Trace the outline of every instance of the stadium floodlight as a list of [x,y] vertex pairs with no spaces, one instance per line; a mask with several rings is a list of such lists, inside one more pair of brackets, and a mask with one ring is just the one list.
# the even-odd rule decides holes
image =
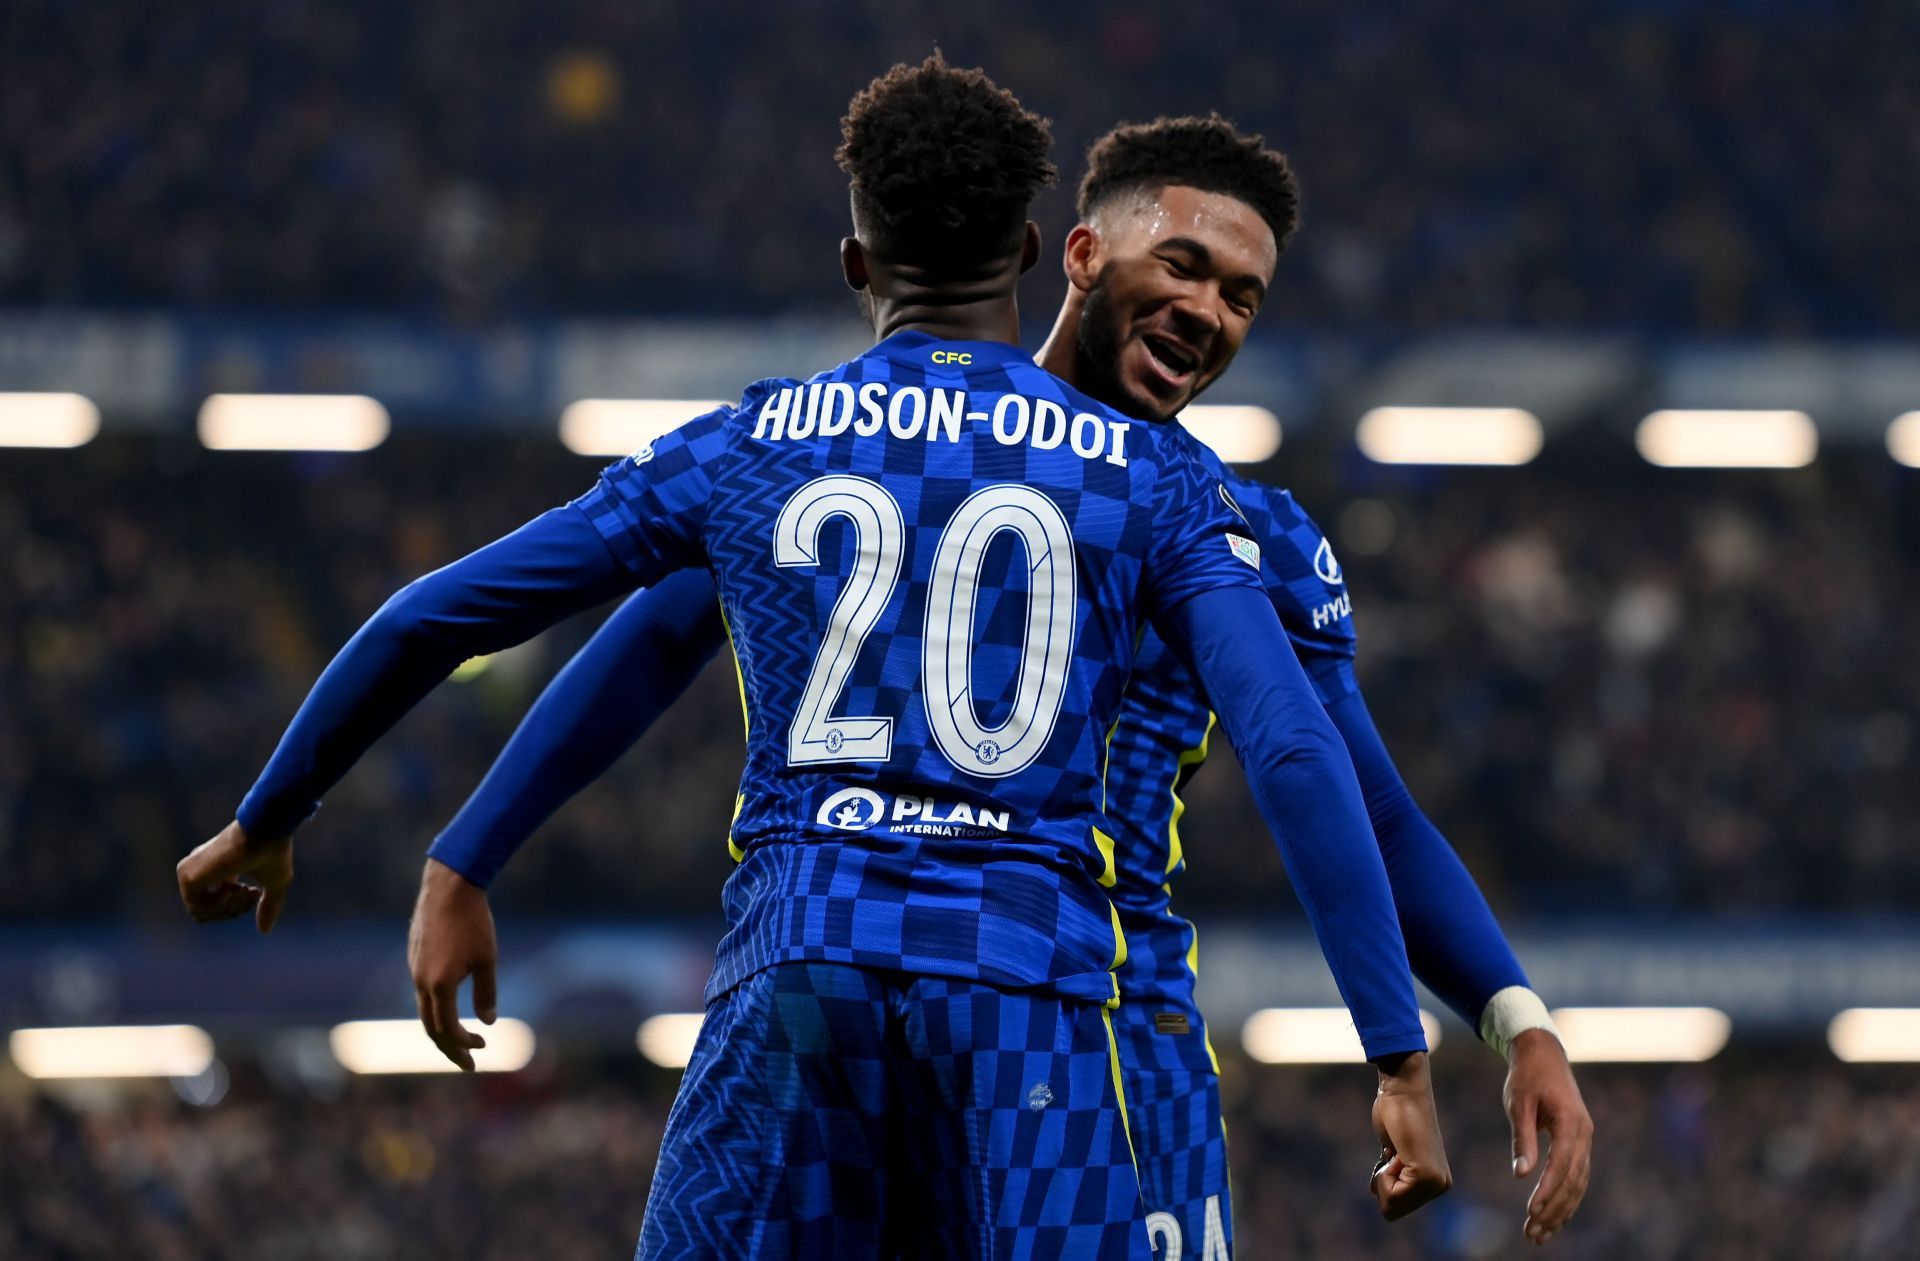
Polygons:
[[1886,435],[1886,445],[1893,458],[1902,465],[1920,469],[1920,411],[1911,411],[1898,416],[1890,423]]
[[1838,1013],[1828,1025],[1828,1044],[1838,1059],[1851,1063],[1894,1062],[1920,1062],[1920,1008],[1851,1008]]
[[100,414],[97,406],[85,396],[77,393],[41,392],[0,393],[0,447],[64,449],[82,446],[93,439],[100,430]]
[[683,1068],[689,1063],[703,1019],[700,1013],[666,1013],[650,1017],[639,1026],[636,1039],[638,1048],[647,1059],[660,1067],[676,1069]]
[[1181,412],[1178,419],[1185,428],[1228,464],[1254,464],[1272,458],[1281,448],[1282,430],[1278,417],[1268,408],[1248,405],[1194,405]]
[[561,441],[574,454],[608,458],[631,454],[697,416],[701,416],[727,404],[713,400],[644,399],[584,399],[566,406],[558,422]]
[[1659,410],[1642,419],[1636,431],[1635,444],[1643,458],[1659,467],[1781,469],[1802,467],[1814,461],[1819,439],[1813,422],[1805,412],[1789,410]]
[[206,1071],[215,1059],[212,1040],[204,1030],[192,1025],[23,1028],[12,1031],[8,1043],[9,1056],[24,1075],[37,1079],[169,1078],[194,1077]]
[[1385,464],[1495,466],[1518,466],[1532,461],[1542,449],[1545,433],[1536,415],[1519,408],[1382,406],[1364,413],[1355,432],[1357,446],[1370,460]]
[[277,394],[214,394],[206,400],[198,415],[198,432],[202,445],[211,450],[314,451],[360,452],[380,446],[390,432],[390,418],[384,405],[366,395]]
[[[1248,1056],[1258,1062],[1268,1064],[1311,1064],[1362,1063],[1367,1060],[1349,1011],[1342,1007],[1324,1008],[1271,1008],[1255,1011],[1242,1026],[1242,1044]],[[1437,1048],[1442,1035],[1436,1016],[1423,1010],[1419,1016],[1430,1048]]]
[[1552,1016],[1570,1060],[1577,1062],[1705,1062],[1720,1053],[1728,1041],[1732,1022],[1724,1012],[1709,1007],[1572,1007],[1553,1010]]
[[[437,1073],[461,1071],[433,1044],[418,1020],[369,1020],[348,1022],[336,1026],[329,1032],[329,1044],[337,1061],[349,1071],[360,1075]],[[477,1030],[488,1044],[471,1052],[477,1072],[515,1072],[530,1063],[536,1046],[533,1031],[524,1021],[505,1017]]]

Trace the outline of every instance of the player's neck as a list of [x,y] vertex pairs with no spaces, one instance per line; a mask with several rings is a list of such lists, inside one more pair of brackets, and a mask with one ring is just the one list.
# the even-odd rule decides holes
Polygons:
[[898,302],[876,303],[873,314],[876,341],[901,332],[914,331],[942,340],[994,342],[1017,345],[1019,341],[1019,321],[1017,307],[1009,297],[996,300],[950,305],[919,302]]
[[1077,345],[1078,329],[1082,306],[1080,292],[1070,287],[1068,296],[1058,312],[1054,326],[1035,358],[1037,364],[1048,372],[1076,388],[1084,388],[1079,380]]

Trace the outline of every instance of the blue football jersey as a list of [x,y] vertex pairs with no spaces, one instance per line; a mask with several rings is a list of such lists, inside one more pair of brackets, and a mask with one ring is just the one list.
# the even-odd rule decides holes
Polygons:
[[[1140,646],[1118,724],[1111,738],[1104,808],[1115,824],[1117,881],[1112,891],[1129,947],[1128,959],[1118,973],[1123,1001],[1145,1000],[1190,1015],[1198,949],[1195,928],[1170,907],[1171,886],[1187,863],[1180,831],[1182,789],[1208,757],[1215,721],[1202,687],[1178,656],[1148,627]],[[1287,491],[1242,478],[1176,423],[1159,427],[1184,439],[1261,546],[1261,578],[1302,665],[1324,705],[1333,703],[1357,689],[1351,666],[1355,651],[1350,602],[1340,567],[1325,536]]]
[[1108,892],[1117,881],[1112,826],[1099,807],[1107,744],[1146,617],[1211,588],[1260,586],[1258,548],[1215,474],[1173,430],[1128,420],[1042,371],[1013,346],[945,341],[905,332],[808,381],[763,380],[734,405],[694,420],[610,468],[582,504],[618,557],[644,582],[698,563],[713,572],[739,671],[748,750],[729,843],[738,864],[722,896],[729,924],[708,989],[712,998],[773,963],[818,959],[1111,1001],[1126,948]]

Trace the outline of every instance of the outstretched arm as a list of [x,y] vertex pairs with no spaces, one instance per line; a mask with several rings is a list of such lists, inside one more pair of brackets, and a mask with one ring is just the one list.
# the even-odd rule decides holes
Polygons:
[[429,850],[409,932],[408,957],[422,1023],[431,1040],[457,1067],[473,1071],[472,1051],[485,1045],[484,1037],[465,1028],[458,1019],[459,988],[472,976],[474,1014],[487,1025],[496,1018],[497,941],[485,889],[517,849],[562,803],[607,770],[685,690],[725,636],[712,580],[705,571],[687,569],[628,599],[542,693],[474,794]]
[[1414,974],[1475,1029],[1489,1000],[1508,986],[1527,987],[1527,978],[1478,887],[1450,845],[1414,802],[1382,741],[1361,696],[1356,691],[1326,707],[1352,759],[1392,889]]
[[683,692],[724,641],[725,630],[711,578],[704,570],[687,570],[627,599],[543,692],[472,796],[427,852],[481,889],[489,885],[516,850],[559,806],[605,772]]
[[1387,1152],[1374,1188],[1386,1215],[1397,1218],[1447,1190],[1451,1181],[1426,1078],[1426,1044],[1390,888],[1348,754],[1301,668],[1269,601],[1258,590],[1232,588],[1206,591],[1178,605],[1159,619],[1164,638],[1189,658],[1232,742],[1368,1054],[1384,1071],[1376,1118]]
[[198,920],[231,918],[254,908],[261,932],[273,927],[292,874],[290,835],[365,751],[463,660],[522,642],[553,623],[631,588],[636,581],[578,506],[550,511],[497,542],[414,582],[391,598],[348,643],[320,677],[228,828],[184,858],[176,871],[183,900]]
[[1418,807],[1399,774],[1357,689],[1326,707],[1351,755],[1390,880],[1414,974],[1510,1061],[1504,1100],[1513,1132],[1513,1170],[1515,1177],[1529,1177],[1538,1163],[1538,1131],[1545,1129],[1552,1143],[1545,1168],[1529,1202],[1526,1233],[1538,1244],[1566,1224],[1581,1202],[1589,1181],[1593,1127],[1564,1050],[1482,893],[1450,844]]

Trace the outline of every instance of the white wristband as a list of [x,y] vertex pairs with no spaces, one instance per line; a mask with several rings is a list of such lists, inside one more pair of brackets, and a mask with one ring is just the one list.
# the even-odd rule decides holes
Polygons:
[[1532,1029],[1545,1029],[1559,1039],[1559,1034],[1542,999],[1530,989],[1523,986],[1510,986],[1499,991],[1487,1002],[1479,1019],[1478,1035],[1505,1059],[1509,1058],[1513,1042],[1522,1033]]

